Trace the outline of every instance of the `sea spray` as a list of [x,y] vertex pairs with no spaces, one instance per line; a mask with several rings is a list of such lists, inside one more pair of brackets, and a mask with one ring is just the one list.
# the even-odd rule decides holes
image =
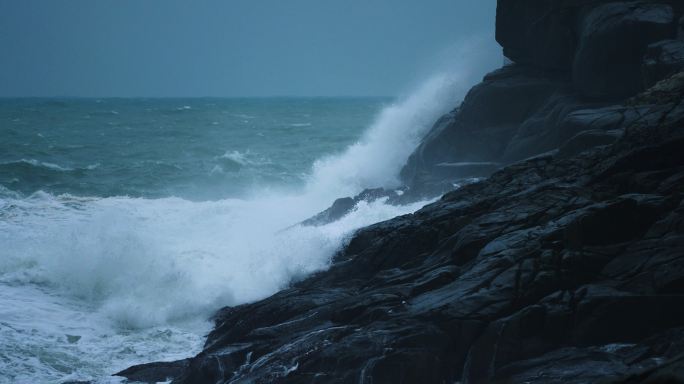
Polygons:
[[[296,188],[261,190],[249,197],[199,201],[174,197],[152,198],[122,196],[92,197],[39,192],[26,196],[3,189],[0,193],[0,281],[7,289],[7,301],[35,301],[31,314],[13,314],[4,318],[13,336],[7,336],[0,355],[11,357],[0,363],[0,370],[18,373],[15,379],[31,377],[64,378],[62,367],[70,372],[69,379],[86,379],[99,369],[102,374],[140,361],[179,358],[181,353],[193,353],[202,345],[200,335],[208,329],[207,319],[217,308],[258,300],[286,287],[291,281],[328,267],[332,257],[358,228],[419,209],[425,202],[393,207],[382,200],[360,203],[354,210],[336,222],[316,227],[292,226],[328,207],[336,198],[355,194],[367,187],[395,187],[398,173],[413,148],[439,115],[456,105],[467,85],[465,77],[439,75],[428,80],[417,91],[385,108],[361,138],[347,149],[316,161],[303,186]],[[213,161],[229,160],[244,167],[251,165],[241,153],[232,150],[214,155]],[[22,349],[17,342],[44,349],[51,362],[33,361],[34,349]],[[55,335],[49,347],[40,347],[48,335]],[[76,326],[63,326],[67,318],[74,319]],[[287,129],[312,129],[304,124]],[[151,342],[159,348],[147,348]]]
[[[453,106],[463,90],[458,86],[462,79],[440,75],[432,78],[407,98],[385,108],[360,140],[340,154],[317,161],[302,192],[268,193],[248,199],[227,199],[216,201],[196,202],[175,198],[151,199],[116,197],[98,199],[40,193],[16,203],[15,214],[3,222],[0,268],[5,270],[2,279],[22,279],[27,282],[48,284],[71,295],[97,303],[101,310],[121,326],[137,328],[151,326],[195,316],[207,316],[222,305],[234,305],[263,298],[285,287],[293,276],[301,276],[326,267],[334,253],[354,229],[418,209],[420,203],[408,206],[387,206],[380,201],[359,207],[343,220],[319,227],[296,227],[284,232],[279,231],[324,209],[336,198],[357,193],[365,187],[395,186],[397,173],[419,139],[441,113]],[[10,265],[22,267],[12,272]]]
[[330,197],[336,193],[340,195],[352,195],[367,187],[394,187],[399,185],[398,174],[410,154],[416,147],[421,139],[439,117],[456,106],[470,84],[471,75],[464,70],[451,74],[439,74],[431,77],[407,97],[399,102],[389,106],[381,112],[375,122],[363,135],[359,141],[345,150],[342,154],[323,158],[315,162],[312,175],[307,185],[311,192],[323,196]]

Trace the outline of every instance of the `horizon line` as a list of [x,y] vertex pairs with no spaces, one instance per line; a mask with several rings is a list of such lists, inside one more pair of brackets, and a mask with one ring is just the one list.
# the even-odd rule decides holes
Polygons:
[[277,98],[284,99],[314,99],[318,98],[322,99],[341,98],[383,98],[390,99],[399,97],[400,96],[378,95],[291,95],[279,95],[257,96],[28,96],[24,95],[20,96],[8,96],[0,95],[0,99],[273,99]]

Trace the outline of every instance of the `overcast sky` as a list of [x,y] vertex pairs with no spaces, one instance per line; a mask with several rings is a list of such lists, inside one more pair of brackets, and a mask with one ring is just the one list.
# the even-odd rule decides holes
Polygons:
[[132,0],[0,0],[0,96],[379,96],[394,96],[418,76],[444,60],[460,41],[475,38],[483,39],[476,49],[486,52],[488,62],[500,60],[500,52],[493,40],[496,0]]

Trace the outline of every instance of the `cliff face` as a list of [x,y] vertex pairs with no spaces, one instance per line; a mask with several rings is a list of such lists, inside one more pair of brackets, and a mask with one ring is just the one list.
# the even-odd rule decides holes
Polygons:
[[[684,3],[677,1],[631,1],[565,0],[555,1],[533,0],[499,0],[497,12],[496,38],[513,64],[486,76],[483,82],[472,89],[461,106],[436,125],[413,154],[402,172],[403,181],[419,196],[445,191],[443,179],[487,175],[495,169],[540,153],[556,149],[571,141],[576,148],[580,143],[584,148],[615,142],[621,133],[615,130],[628,125],[636,116],[625,115],[619,103],[684,68],[684,39],[681,16],[684,9]],[[473,164],[481,165],[473,170]]]
[[682,59],[681,2],[560,0],[498,0],[497,38],[514,64],[493,73],[471,91],[461,106],[441,119],[412,156],[402,174],[413,194],[434,192],[455,178],[493,173],[488,179],[445,194],[440,200],[411,215],[396,218],[359,231],[330,268],[262,301],[221,310],[203,352],[190,360],[133,367],[119,374],[147,382],[173,376],[175,383],[255,382],[330,383],[503,383],[684,382],[684,126],[684,76]]

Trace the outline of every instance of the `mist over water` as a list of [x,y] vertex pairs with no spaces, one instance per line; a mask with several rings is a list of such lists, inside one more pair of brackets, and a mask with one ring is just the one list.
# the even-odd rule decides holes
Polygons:
[[[422,136],[439,116],[455,106],[473,78],[463,70],[457,76],[435,75],[407,96],[379,110],[382,101],[357,101],[337,113],[348,120],[330,122],[310,111],[332,111],[350,100],[310,100],[308,106],[281,105],[279,100],[261,110],[249,104],[231,107],[228,123],[247,127],[232,133],[251,144],[237,149],[206,150],[221,132],[202,137],[198,132],[228,122],[196,112],[199,106],[182,104],[172,109],[166,104],[149,107],[160,121],[184,121],[161,132],[178,136],[155,136],[145,152],[128,140],[125,127],[145,131],[138,109],[119,104],[113,115],[119,123],[131,113],[131,122],[117,124],[123,134],[106,136],[100,143],[76,144],[61,141],[70,129],[67,124],[55,142],[29,154],[33,147],[12,149],[12,157],[0,162],[5,169],[0,198],[0,308],[14,308],[3,313],[0,336],[0,372],[11,372],[8,382],[22,382],[37,377],[58,382],[67,379],[87,379],[145,361],[186,357],[200,349],[203,333],[209,329],[208,318],[217,308],[258,300],[285,288],[291,281],[328,267],[332,257],[358,228],[419,209],[425,202],[393,207],[382,200],[359,204],[355,210],[336,222],[317,227],[291,226],[327,208],[337,198],[355,194],[367,187],[397,187],[399,170]],[[200,174],[215,191],[200,193],[187,187],[197,185],[197,179],[182,180],[173,185],[147,171],[149,165],[163,163],[169,174]],[[94,110],[67,104],[61,112],[94,116]],[[8,119],[13,108],[35,108],[37,114],[56,106],[25,106],[3,107]],[[78,160],[62,153],[69,145],[86,154]],[[358,112],[357,131],[349,131],[349,111]],[[228,179],[232,185],[233,196],[217,193]],[[306,159],[309,144],[320,152],[317,159]],[[155,159],[154,152],[174,153],[178,158]],[[130,163],[119,162],[97,153],[125,157]],[[17,303],[33,302],[28,311],[19,311]],[[48,131],[35,134],[30,140],[44,140]],[[197,161],[193,154],[202,151],[205,160]],[[47,190],[31,191],[43,182]],[[281,115],[269,115],[280,108],[286,111]],[[127,187],[126,180],[132,180],[136,188]]]

